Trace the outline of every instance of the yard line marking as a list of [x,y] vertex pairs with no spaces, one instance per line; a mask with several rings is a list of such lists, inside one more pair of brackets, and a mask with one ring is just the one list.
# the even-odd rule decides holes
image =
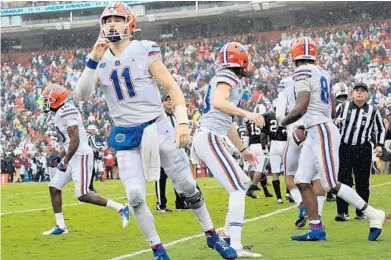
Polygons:
[[[23,213],[33,212],[38,211],[47,210],[51,210],[52,208],[53,207],[48,207],[46,208],[40,208],[24,210],[19,211],[3,212],[0,215],[0,216],[12,214]],[[87,203],[77,202],[79,203],[69,204],[63,205],[63,207],[71,207],[85,204]],[[220,186],[211,186],[203,187],[202,190],[207,189],[219,188],[223,188],[223,187],[219,185]],[[126,195],[124,194],[122,197],[114,198],[114,200],[126,199]],[[145,195],[150,196],[154,196],[157,194],[153,193],[148,193]],[[175,192],[169,191],[165,193],[173,193]],[[116,196],[120,194],[113,194],[115,195],[111,195],[112,196]],[[49,194],[48,195],[47,197],[50,198]],[[49,192],[47,190],[47,193],[49,193]],[[108,197],[111,198],[110,196]]]
[[[292,206],[285,208],[281,209],[256,217],[249,219],[244,220],[244,223],[252,222],[256,221],[260,219],[263,219],[279,214],[297,207],[298,206]],[[139,255],[149,252],[151,252],[150,248],[131,253],[108,259],[109,260],[120,260],[133,257]],[[196,238],[201,237],[205,235],[206,234],[203,233],[199,234],[187,237],[181,239],[175,240],[166,244],[164,244],[165,248]],[[373,185],[372,188],[378,187],[381,186],[390,185],[391,183],[391,182],[385,182],[387,183],[376,184],[378,185]],[[224,227],[219,228],[215,231],[220,231],[224,229]]]

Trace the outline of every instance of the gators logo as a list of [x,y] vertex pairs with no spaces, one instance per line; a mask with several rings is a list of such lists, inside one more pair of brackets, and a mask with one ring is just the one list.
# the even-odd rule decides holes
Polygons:
[[125,139],[125,135],[120,133],[115,136],[115,141],[119,143],[123,142]]

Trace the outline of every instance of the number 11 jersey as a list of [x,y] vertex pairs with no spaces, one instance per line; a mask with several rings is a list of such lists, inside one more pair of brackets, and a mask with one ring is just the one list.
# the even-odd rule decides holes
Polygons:
[[149,68],[154,61],[162,59],[160,48],[155,42],[142,40],[142,41],[132,40],[130,44],[126,47],[118,57],[114,56],[109,48],[100,61],[97,70],[98,76],[103,89],[108,108],[111,116],[116,126],[132,126],[141,124],[152,120],[163,114],[160,94],[155,80],[151,74]]

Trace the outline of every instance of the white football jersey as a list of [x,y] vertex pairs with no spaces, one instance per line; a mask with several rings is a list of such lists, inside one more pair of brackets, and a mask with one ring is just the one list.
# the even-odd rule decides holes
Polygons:
[[332,90],[331,81],[325,70],[324,70],[318,66],[311,64],[306,64],[298,67],[295,71],[293,77],[295,83],[295,90],[296,94],[302,91],[309,91],[311,96],[310,97],[310,102],[307,111],[302,118],[302,122],[306,128],[316,125],[328,122],[332,122],[331,114],[332,112],[332,103],[331,96]]
[[[278,121],[281,122],[290,111],[295,107],[296,103],[295,82],[292,77],[287,77],[282,80],[279,85],[283,85],[285,87],[283,91],[279,93],[278,100],[277,98],[276,112],[276,116]],[[303,125],[302,121],[300,118],[298,121],[292,124],[288,125],[286,129],[288,134],[286,135],[291,136],[295,125]]]
[[144,123],[154,119],[163,114],[161,99],[159,91],[155,80],[149,70],[150,65],[157,60],[162,60],[159,46],[155,42],[149,41],[144,41],[132,40],[128,47],[123,50],[119,57],[115,57],[109,48],[100,61],[97,70],[98,76],[103,89],[110,114],[116,126],[132,126]]
[[54,122],[56,130],[60,138],[60,140],[65,151],[68,152],[69,142],[70,144],[70,138],[67,131],[68,127],[76,125],[78,126],[80,143],[78,149],[74,155],[84,155],[92,153],[92,151],[88,144],[88,140],[86,131],[84,127],[82,118],[80,113],[76,107],[71,103],[67,103],[59,108],[56,112],[54,118]]
[[203,114],[200,120],[200,127],[208,129],[215,132],[219,134],[226,135],[233,122],[233,116],[222,112],[214,108],[214,97],[216,88],[218,83],[221,82],[229,84],[232,88],[229,98],[229,102],[235,106],[240,106],[240,102],[242,97],[243,88],[243,84],[241,80],[232,72],[226,69],[217,71],[206,90],[204,101],[204,107]]

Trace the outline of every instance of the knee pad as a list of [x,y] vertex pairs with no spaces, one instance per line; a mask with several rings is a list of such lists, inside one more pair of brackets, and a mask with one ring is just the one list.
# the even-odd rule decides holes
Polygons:
[[144,203],[144,197],[142,193],[140,188],[133,188],[128,191],[129,204],[133,207],[135,207],[139,206],[143,201]]
[[204,198],[201,192],[197,189],[197,193],[194,195],[190,197],[185,197],[185,201],[189,208],[193,209],[197,209],[203,206],[205,202],[204,203]]
[[185,197],[192,197],[198,190],[196,186],[196,183],[192,177],[190,176],[179,180],[173,181],[174,186],[178,193],[184,194]]

